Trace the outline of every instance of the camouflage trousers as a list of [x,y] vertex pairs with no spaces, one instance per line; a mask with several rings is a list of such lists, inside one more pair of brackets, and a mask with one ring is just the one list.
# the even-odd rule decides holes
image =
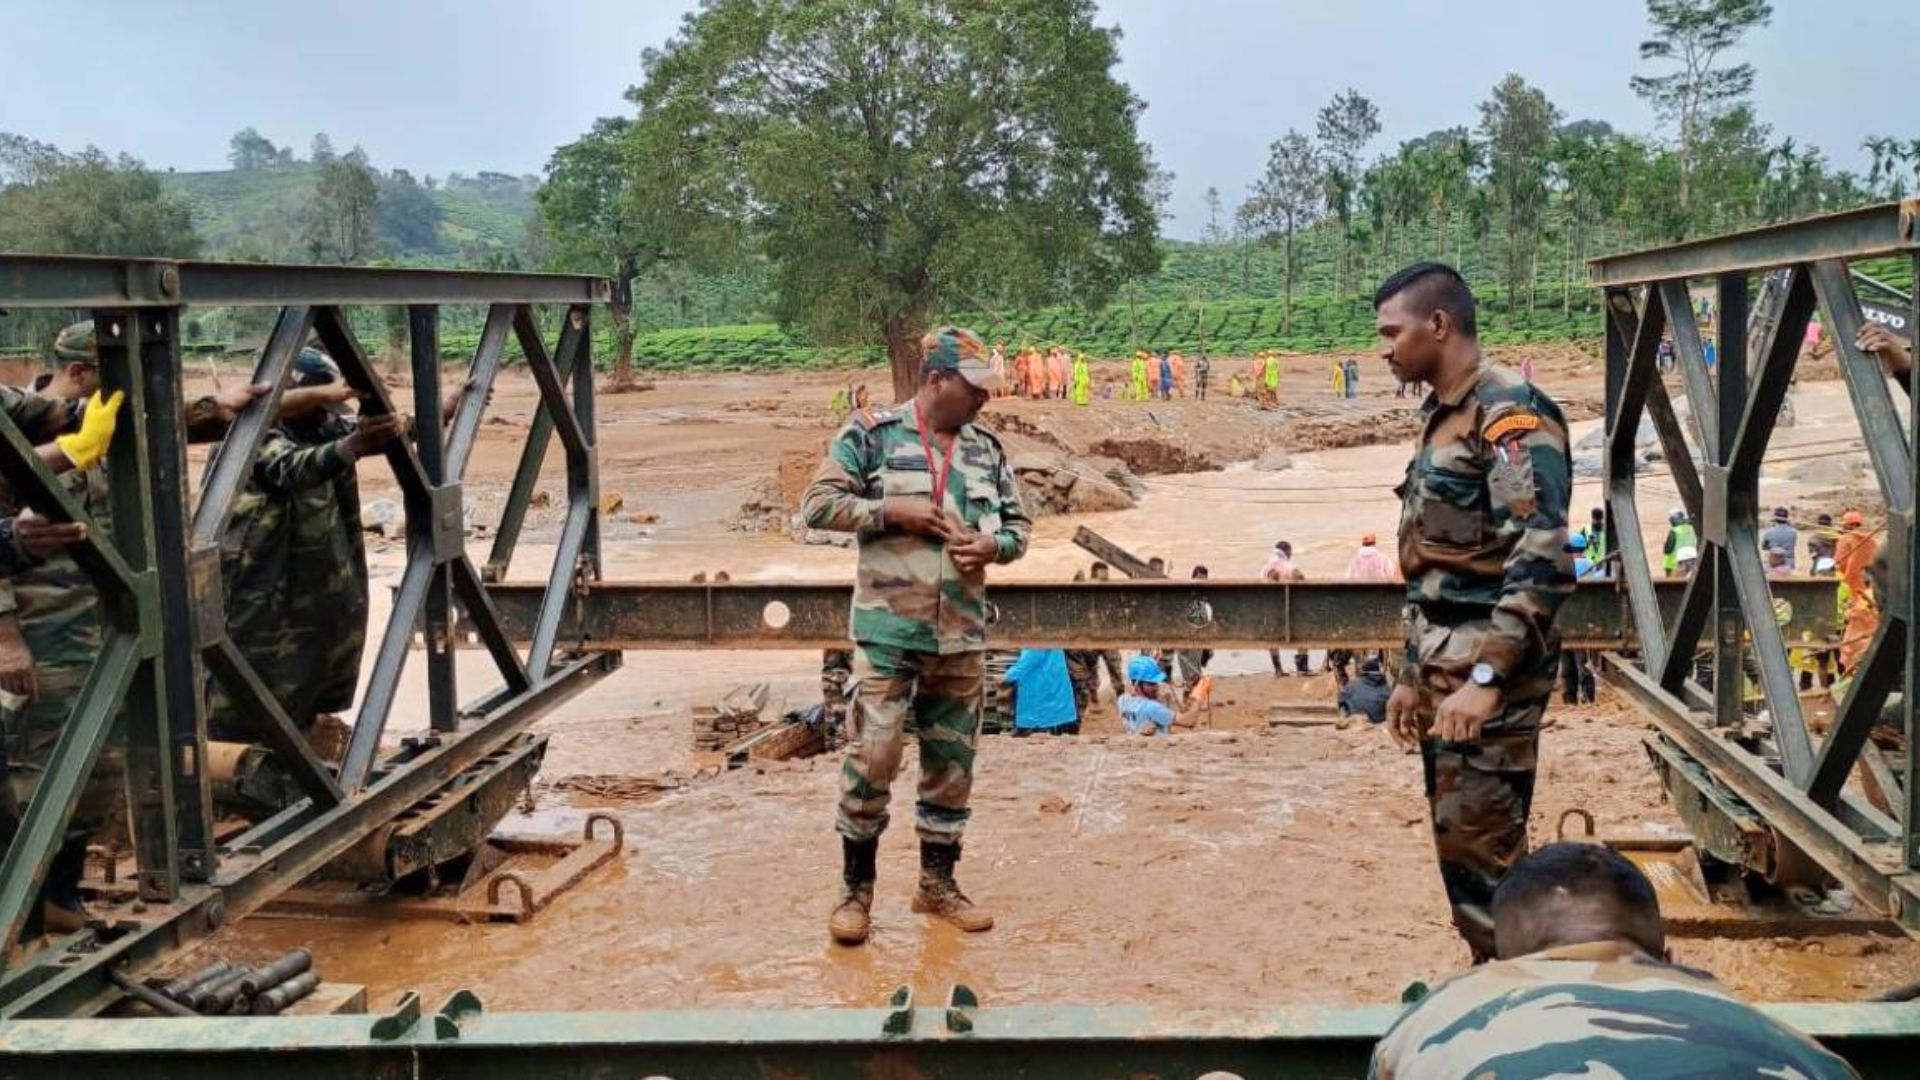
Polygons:
[[981,691],[986,655],[980,651],[943,655],[863,643],[856,646],[852,680],[848,751],[844,761],[836,825],[841,836],[857,841],[877,839],[888,826],[891,786],[901,767],[909,711],[915,717],[920,757],[915,815],[917,832],[922,842],[958,844],[968,819],[974,760],[981,719]]
[[[89,669],[87,665],[44,663],[38,668],[38,695],[23,706],[0,711],[0,749],[4,749],[5,791],[0,797],[0,812],[17,824],[39,788]],[[84,838],[108,823],[120,809],[125,768],[124,732],[117,716],[88,779],[83,785],[67,832],[70,839]]]
[[[1422,741],[1424,789],[1430,807],[1437,859],[1456,927],[1479,961],[1494,956],[1489,904],[1504,874],[1528,851],[1528,823],[1535,782],[1540,727],[1558,664],[1557,647],[1515,675],[1508,686],[1506,703],[1472,744],[1429,738]],[[1411,627],[1420,681],[1418,709],[1422,720],[1430,724],[1441,700],[1464,683],[1485,624],[1438,625],[1427,622],[1416,609]]]

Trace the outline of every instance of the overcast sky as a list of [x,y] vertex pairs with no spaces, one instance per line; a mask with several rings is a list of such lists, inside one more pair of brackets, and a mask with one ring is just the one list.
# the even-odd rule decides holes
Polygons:
[[[0,128],[75,149],[88,144],[137,156],[154,168],[223,168],[229,135],[249,124],[304,157],[313,132],[327,131],[342,151],[359,142],[377,165],[424,173],[540,172],[552,148],[579,135],[596,116],[625,112],[624,89],[639,78],[639,52],[667,40],[689,5],[669,0],[334,0],[319,4],[195,0],[0,0]],[[1123,27],[1121,75],[1148,104],[1141,133],[1177,177],[1170,234],[1191,237],[1203,226],[1202,192],[1217,185],[1231,209],[1264,164],[1267,146],[1290,126],[1312,133],[1314,112],[1332,94],[1353,85],[1378,103],[1384,128],[1375,153],[1436,128],[1476,122],[1476,105],[1509,70],[1542,87],[1570,118],[1599,117],[1631,131],[1652,131],[1655,119],[1628,87],[1646,25],[1637,0],[1474,0],[1460,5],[1411,0],[1101,0],[1102,21]],[[1865,171],[1860,142],[1868,133],[1920,137],[1907,87],[1920,31],[1920,4],[1912,0],[1854,0],[1846,5],[1852,37],[1838,37],[1832,6],[1813,0],[1776,0],[1773,24],[1752,36],[1742,55],[1758,67],[1757,107],[1776,134],[1821,146],[1836,162]]]

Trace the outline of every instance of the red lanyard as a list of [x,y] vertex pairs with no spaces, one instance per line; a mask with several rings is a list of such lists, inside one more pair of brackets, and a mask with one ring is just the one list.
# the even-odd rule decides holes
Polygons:
[[958,432],[948,446],[943,460],[937,463],[934,448],[928,432],[925,418],[920,404],[916,399],[915,407],[919,438],[930,469],[933,473],[933,501],[936,507],[944,510],[944,501],[954,453],[958,442]]

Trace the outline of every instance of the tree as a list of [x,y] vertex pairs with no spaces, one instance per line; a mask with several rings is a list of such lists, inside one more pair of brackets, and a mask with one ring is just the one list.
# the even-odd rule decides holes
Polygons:
[[280,151],[274,144],[250,126],[233,135],[230,141],[229,162],[234,169],[240,171],[250,171],[272,167],[281,161]]
[[1655,36],[1640,43],[1641,58],[1675,64],[1677,69],[1658,76],[1635,76],[1630,80],[1634,91],[1649,102],[1664,121],[1678,123],[1680,151],[1679,201],[1683,210],[1691,208],[1691,179],[1698,160],[1696,141],[1704,121],[1742,99],[1751,91],[1755,74],[1751,63],[1722,68],[1714,66],[1749,30],[1768,24],[1773,11],[1767,0],[1648,0],[1648,14]]
[[361,263],[373,256],[380,188],[362,153],[359,164],[351,154],[336,159],[321,167],[310,209],[306,232],[308,256],[318,262]]
[[1366,146],[1381,130],[1376,106],[1356,90],[1349,88],[1332,99],[1317,115],[1316,131],[1325,162],[1324,180],[1327,206],[1339,221],[1342,232],[1342,246],[1336,291],[1346,292],[1352,236],[1353,201],[1360,182],[1360,165]]
[[1210,185],[1202,196],[1207,215],[1207,222],[1202,232],[1202,241],[1211,249],[1208,253],[1208,261],[1216,269],[1209,276],[1216,279],[1224,279],[1227,265],[1221,258],[1232,239],[1229,230],[1230,226],[1224,219],[1223,201],[1218,188]]
[[1324,165],[1310,142],[1298,130],[1290,130],[1272,145],[1266,172],[1256,184],[1241,213],[1252,229],[1270,236],[1279,235],[1283,243],[1283,333],[1291,333],[1292,298],[1297,269],[1294,242],[1297,231],[1314,223],[1322,203]]
[[1104,304],[1130,276],[1158,265],[1157,222],[1148,187],[1151,159],[1137,135],[1141,102],[1115,76],[1118,31],[1095,26],[1093,0],[1010,0],[992,5],[948,0],[710,0],[663,50],[646,53],[644,82],[629,94],[640,111],[619,141],[628,218],[651,252],[671,261],[715,261],[758,252],[771,263],[776,317],[828,341],[885,341],[899,398],[917,385],[920,337],[932,314],[953,303]]
[[[164,194],[159,178],[131,157],[110,158],[95,149],[68,156],[51,145],[0,132],[0,251],[61,255],[157,256],[183,258],[197,256],[201,246],[186,202]],[[15,311],[10,318],[0,318],[0,343],[21,347],[43,347],[69,316],[65,311]]]
[[331,139],[325,132],[315,133],[312,139],[310,149],[310,162],[315,165],[324,165],[334,160],[337,155]]
[[131,157],[110,158],[94,148],[76,155],[63,154],[51,146],[0,134],[0,250],[56,254],[193,257],[201,247],[186,203],[165,194],[157,176]]
[[1508,311],[1513,314],[1521,288],[1530,294],[1542,215],[1547,198],[1548,150],[1561,114],[1542,93],[1516,74],[1509,74],[1494,90],[1491,99],[1481,104],[1481,132],[1488,145],[1489,185],[1503,220],[1507,249],[1506,279]]
[[380,246],[385,250],[397,253],[433,253],[440,250],[439,226],[445,215],[440,207],[407,170],[395,169],[387,176],[377,180],[378,194],[375,216],[375,227]]
[[558,149],[548,163],[546,181],[536,194],[548,256],[546,261],[552,268],[612,274],[613,290],[612,318],[617,345],[612,381],[616,387],[631,384],[634,335],[631,316],[634,279],[642,262],[652,265],[666,263],[669,252],[651,244],[643,225],[632,216],[634,205],[629,189],[633,173],[624,166],[622,148],[633,122],[623,118],[601,118],[584,137]]

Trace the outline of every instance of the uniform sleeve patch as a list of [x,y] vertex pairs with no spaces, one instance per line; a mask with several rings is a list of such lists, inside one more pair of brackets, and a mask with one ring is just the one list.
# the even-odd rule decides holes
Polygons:
[[1541,427],[1541,420],[1539,415],[1529,411],[1519,410],[1505,413],[1487,425],[1482,433],[1482,438],[1489,443],[1498,442],[1505,438],[1521,436]]

